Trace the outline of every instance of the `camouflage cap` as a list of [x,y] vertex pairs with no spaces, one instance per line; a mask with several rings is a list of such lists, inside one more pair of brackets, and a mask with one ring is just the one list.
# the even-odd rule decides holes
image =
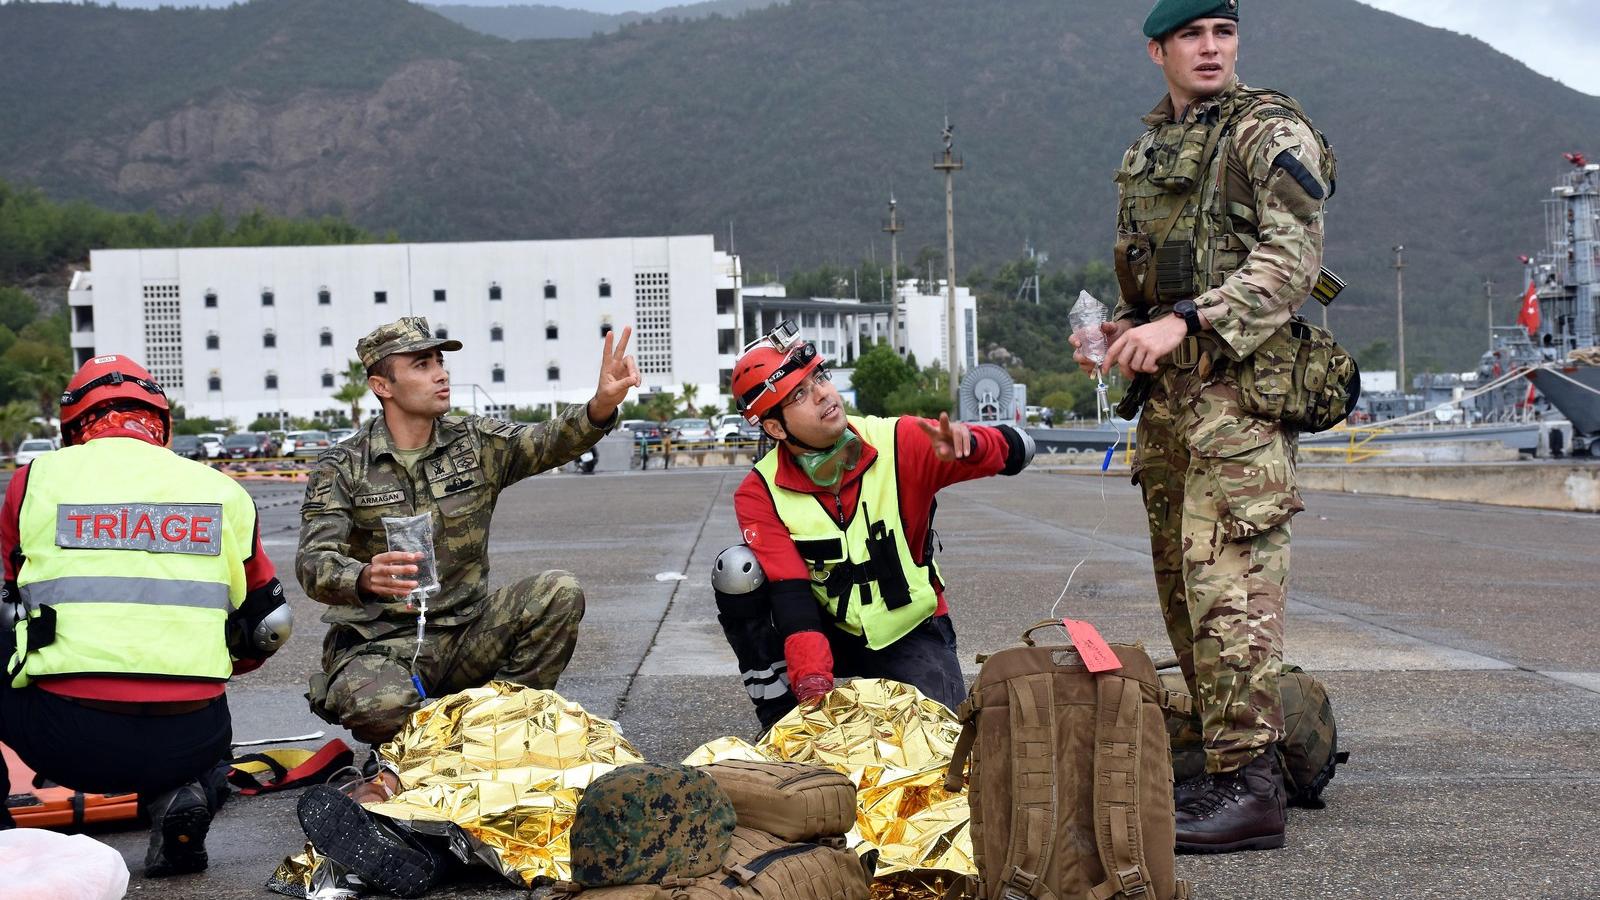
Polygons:
[[1196,19],[1207,18],[1223,18],[1238,21],[1238,0],[1158,0],[1150,12],[1143,26],[1143,32],[1149,39],[1157,39]]
[[463,345],[458,340],[435,337],[425,317],[404,317],[396,321],[379,326],[357,342],[356,350],[362,364],[368,370],[385,357],[398,353],[408,353],[436,349],[448,351],[461,350]]
[[594,780],[585,790],[577,806],[570,832],[572,882],[588,887],[657,883],[668,877],[694,878],[717,871],[729,849],[736,821],[735,809],[726,793],[706,771],[687,766],[641,763],[622,766]]

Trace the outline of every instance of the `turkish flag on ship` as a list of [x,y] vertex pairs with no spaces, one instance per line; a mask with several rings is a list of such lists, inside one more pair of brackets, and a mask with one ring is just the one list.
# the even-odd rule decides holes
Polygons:
[[1535,283],[1530,282],[1527,290],[1523,297],[1521,307],[1517,319],[1518,323],[1526,328],[1530,336],[1536,335],[1541,321],[1540,307],[1538,303]]

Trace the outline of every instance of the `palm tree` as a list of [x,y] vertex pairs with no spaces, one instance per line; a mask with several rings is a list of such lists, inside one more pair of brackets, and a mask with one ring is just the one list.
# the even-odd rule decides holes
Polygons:
[[28,401],[14,400],[0,407],[0,446],[8,453],[14,452],[16,446],[23,439],[31,435],[33,427],[33,418],[37,410]]
[[692,418],[697,412],[696,404],[698,389],[696,384],[685,383],[682,386],[680,397],[684,405],[685,415]]
[[361,402],[366,396],[368,391],[366,370],[359,360],[350,360],[344,375],[344,383],[331,399],[350,404],[352,427],[360,428]]

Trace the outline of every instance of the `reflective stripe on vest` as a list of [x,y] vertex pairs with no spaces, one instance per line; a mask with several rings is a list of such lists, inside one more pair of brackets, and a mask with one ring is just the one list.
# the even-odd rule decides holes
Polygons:
[[907,544],[899,502],[896,461],[896,418],[850,417],[848,422],[879,454],[862,476],[857,504],[846,528],[842,528],[812,494],[781,489],[776,482],[779,450],[766,455],[754,468],[767,484],[778,514],[811,570],[813,594],[840,630],[865,638],[869,647],[876,650],[892,644],[937,611],[938,597],[932,581],[940,575],[930,553],[926,566],[917,564]]
[[[229,477],[160,448],[132,438],[105,438],[49,453],[33,462],[19,518],[21,549],[25,558],[16,580],[27,615],[17,626],[18,649],[10,668],[16,687],[35,678],[60,675],[144,675],[226,681],[233,669],[225,634],[227,615],[242,602],[245,592],[244,562],[253,550],[255,509],[247,493]],[[54,638],[42,646],[29,646],[29,625],[43,628],[45,617],[54,622]]]

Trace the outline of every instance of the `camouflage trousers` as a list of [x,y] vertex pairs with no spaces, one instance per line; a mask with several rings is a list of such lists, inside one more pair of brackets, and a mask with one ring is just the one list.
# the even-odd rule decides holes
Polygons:
[[1304,507],[1295,485],[1294,438],[1275,422],[1254,417],[1240,409],[1238,390],[1226,370],[1207,372],[1204,363],[1198,368],[1165,367],[1159,372],[1138,424],[1135,477],[1142,490],[1148,518],[1157,591],[1171,642],[1197,707],[1191,738],[1205,747],[1207,771],[1224,772],[1240,768],[1283,737],[1283,717],[1277,679],[1283,651],[1285,599],[1290,560],[1290,518]]
[[[448,626],[429,625],[414,667],[430,699],[501,679],[540,689],[552,689],[572,657],[586,601],[576,577],[566,571],[552,570],[513,583],[488,595],[477,618]],[[415,622],[396,621],[392,635],[368,640],[347,626],[332,625],[324,641],[323,672],[313,676],[309,698],[313,711],[326,720],[347,727],[357,739],[376,745],[391,739],[423,701],[412,682],[412,655],[417,650]]]

